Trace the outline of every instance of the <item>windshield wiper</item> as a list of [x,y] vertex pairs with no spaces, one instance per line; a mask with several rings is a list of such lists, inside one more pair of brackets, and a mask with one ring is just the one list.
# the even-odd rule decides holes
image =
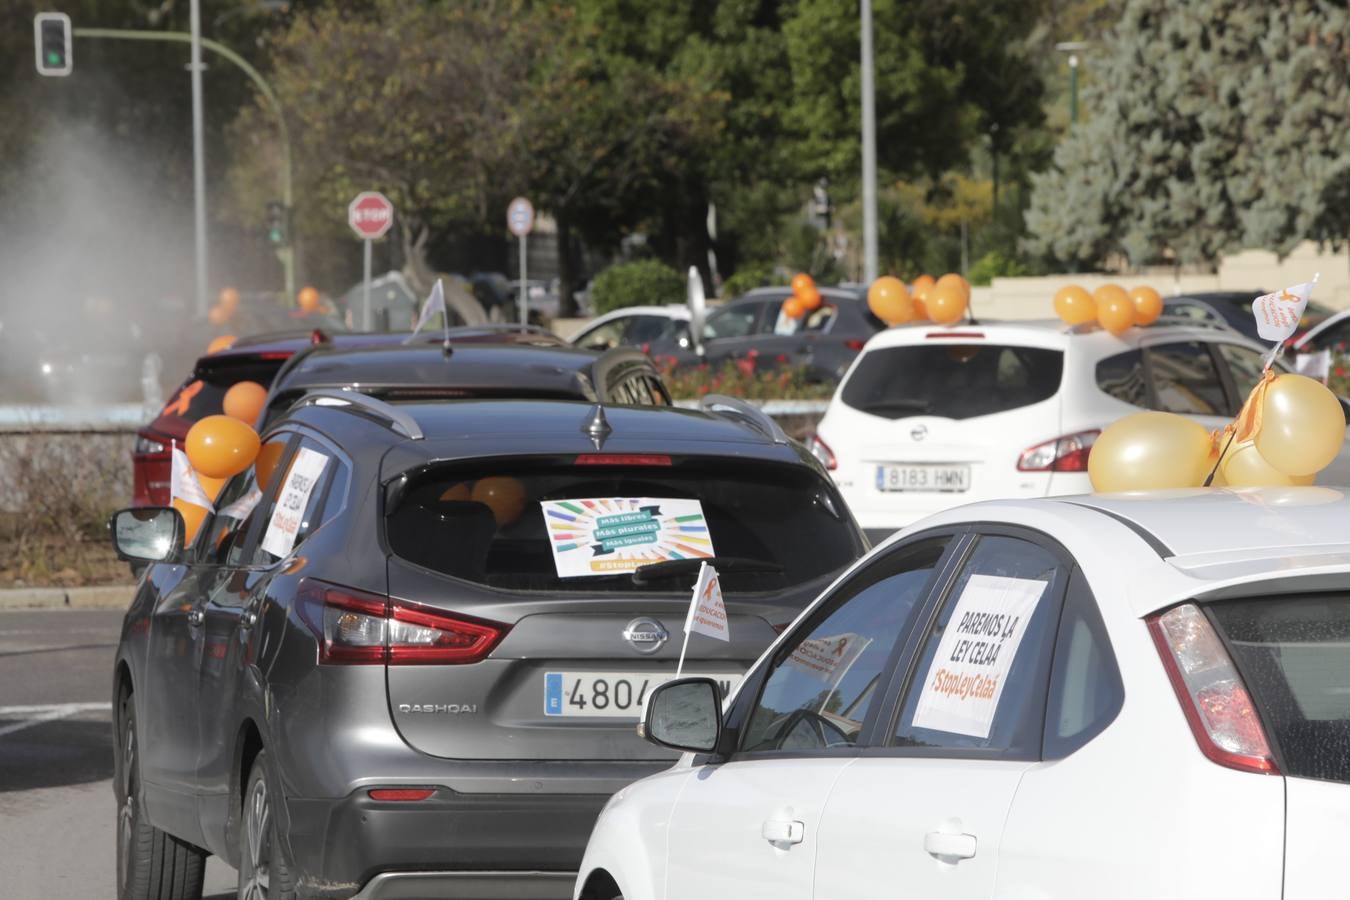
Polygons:
[[647,564],[639,567],[631,573],[632,582],[637,585],[646,584],[653,580],[678,576],[698,571],[702,563],[707,563],[717,568],[721,572],[758,572],[774,574],[783,572],[783,567],[775,561],[741,557],[707,557],[678,559]]
[[920,412],[926,411],[929,407],[929,401],[917,399],[893,399],[869,403],[862,407],[864,412],[898,410]]

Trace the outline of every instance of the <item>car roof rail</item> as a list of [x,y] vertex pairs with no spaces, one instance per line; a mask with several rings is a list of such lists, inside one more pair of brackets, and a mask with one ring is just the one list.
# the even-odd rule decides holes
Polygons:
[[743,399],[720,394],[708,394],[701,398],[699,408],[704,412],[730,419],[755,430],[776,443],[789,443],[790,439],[777,422],[759,407]]
[[291,410],[305,406],[344,407],[354,407],[353,411],[372,419],[411,440],[422,440],[425,434],[413,417],[389,403],[352,389],[326,389],[309,391],[292,405]]

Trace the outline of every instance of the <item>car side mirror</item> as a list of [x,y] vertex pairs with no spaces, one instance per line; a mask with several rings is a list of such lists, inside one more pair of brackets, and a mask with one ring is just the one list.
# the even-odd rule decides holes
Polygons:
[[157,562],[168,560],[178,555],[183,547],[185,532],[184,520],[178,510],[170,507],[141,507],[120,510],[112,515],[109,526],[114,548],[119,558],[126,561]]
[[717,683],[707,678],[685,678],[661,684],[647,698],[641,734],[649,742],[673,749],[692,752],[711,752],[716,748],[722,729],[722,713],[720,693]]

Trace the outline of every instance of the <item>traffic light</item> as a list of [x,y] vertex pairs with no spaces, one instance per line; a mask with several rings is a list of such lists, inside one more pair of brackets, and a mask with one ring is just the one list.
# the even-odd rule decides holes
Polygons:
[[283,247],[289,245],[289,212],[282,203],[273,201],[267,204],[267,238],[270,243],[278,247]]
[[35,49],[35,61],[38,74],[45,76],[68,76],[73,71],[72,40],[72,29],[70,17],[66,13],[52,12],[44,12],[36,15],[34,21]]

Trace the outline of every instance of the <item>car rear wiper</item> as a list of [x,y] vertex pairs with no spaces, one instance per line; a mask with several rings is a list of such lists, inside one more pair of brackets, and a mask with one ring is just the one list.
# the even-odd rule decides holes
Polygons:
[[707,557],[677,559],[647,564],[639,567],[631,573],[633,584],[642,585],[657,579],[667,578],[697,572],[703,562],[717,568],[721,572],[758,572],[774,574],[783,572],[783,567],[775,561],[741,557]]
[[862,407],[864,412],[898,410],[920,412],[926,411],[929,407],[929,401],[916,399],[894,399],[869,403]]

